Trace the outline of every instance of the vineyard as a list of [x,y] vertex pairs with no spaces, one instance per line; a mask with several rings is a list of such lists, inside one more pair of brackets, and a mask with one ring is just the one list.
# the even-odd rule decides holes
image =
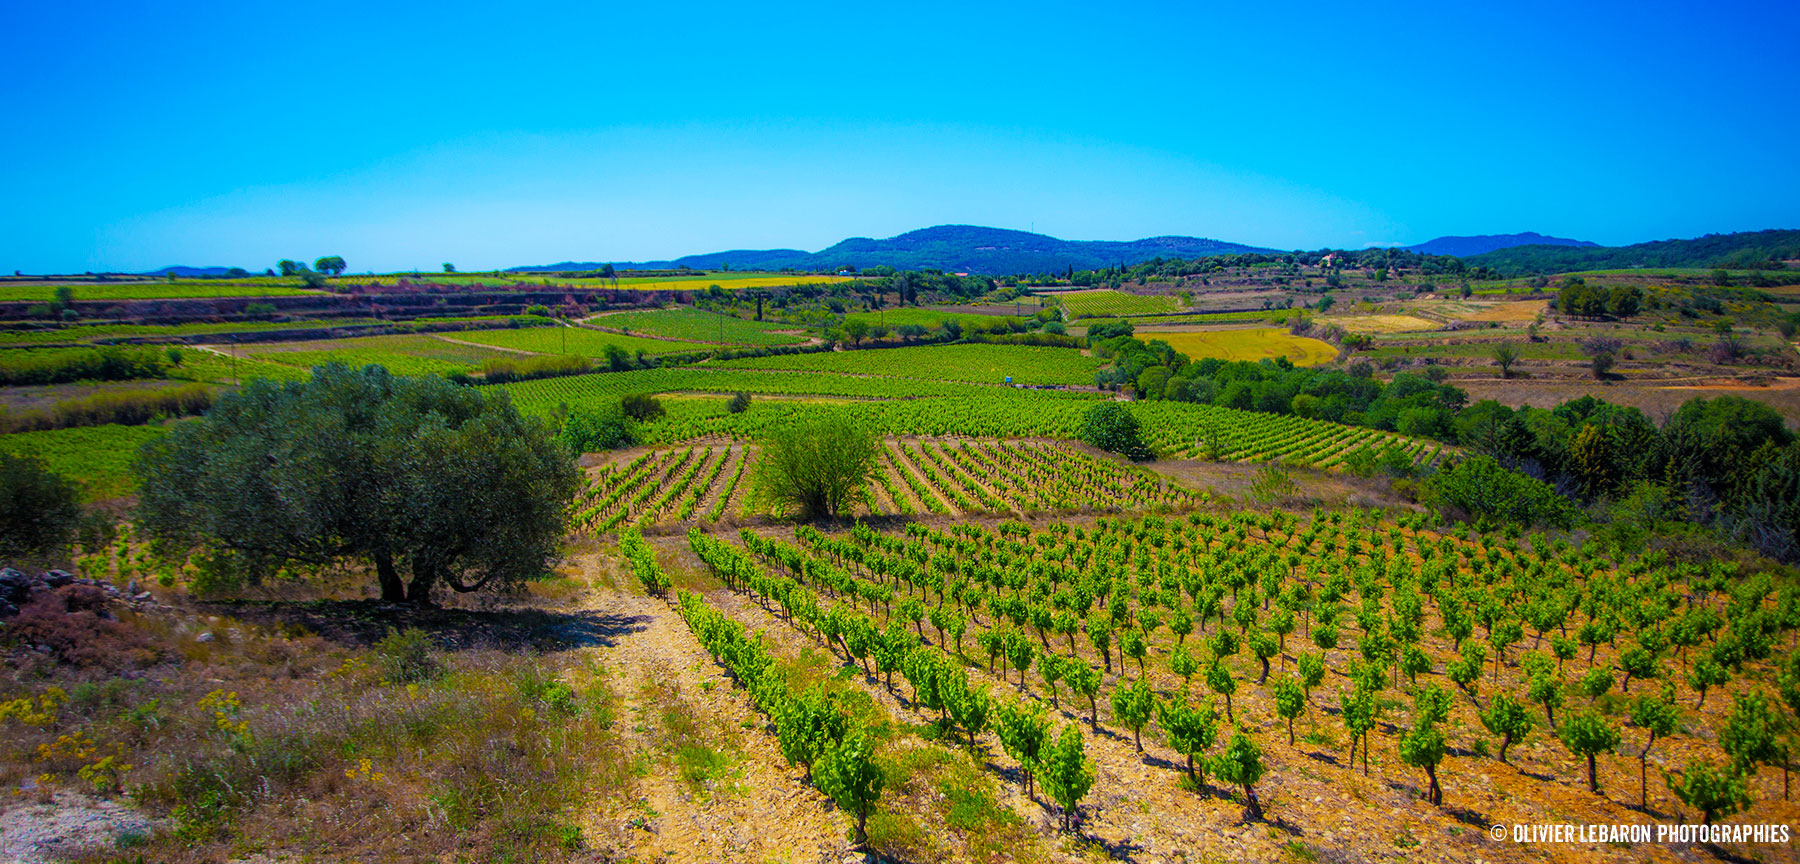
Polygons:
[[[356,367],[372,364],[382,365],[398,375],[415,375],[465,373],[476,371],[484,360],[507,356],[504,352],[423,335],[359,336],[341,339],[277,343],[264,343],[234,348],[235,352],[258,360],[290,366],[302,370],[333,362]],[[533,328],[529,330],[493,331],[504,333],[532,333],[547,328]],[[458,336],[475,336],[481,334],[465,333]]]
[[776,332],[781,325],[752,321],[684,306],[657,310],[611,313],[588,318],[585,323],[597,327],[661,339],[720,344],[761,346],[797,344],[804,341],[802,337]]
[[922,346],[888,349],[773,356],[726,361],[717,365],[727,368],[809,371],[1000,384],[1010,377],[1016,385],[1092,385],[1094,373],[1107,362],[1067,348],[975,344],[971,345]]
[[[754,669],[769,650],[732,646],[754,629],[753,646],[798,642],[828,653],[903,717],[992,754],[988,767],[1062,816],[1063,824],[1090,814],[1086,835],[1183,847],[1184,837],[1238,823],[1241,806],[1279,825],[1305,825],[1305,847],[1286,845],[1290,831],[1228,833],[1224,838],[1245,859],[1274,860],[1293,848],[1328,849],[1363,833],[1401,858],[1423,837],[1435,837],[1455,857],[1493,855],[1485,825],[1568,822],[1637,823],[1641,812],[1682,814],[1696,824],[1742,808],[1746,824],[1791,821],[1772,683],[1800,689],[1800,663],[1791,662],[1800,621],[1800,589],[1762,576],[1733,580],[1723,568],[1646,558],[1615,562],[1559,541],[1434,533],[1416,516],[1395,521],[1353,510],[1101,518],[1089,524],[961,523],[884,532],[860,525],[843,532],[690,529],[685,550],[665,549],[665,560],[694,561],[719,587],[680,597],[680,611],[700,640],[746,688],[783,742],[794,732],[796,692],[761,690]],[[638,553],[640,577],[654,594],[670,586],[654,554]],[[1354,823],[1347,795],[1383,810],[1379,824]],[[1607,860],[1638,860],[1661,847],[1597,847]],[[1735,788],[1722,766],[1744,769]]]
[[586,328],[565,326],[536,328],[460,332],[454,335],[456,339],[499,348],[542,354],[569,354],[605,359],[608,347],[615,347],[633,356],[639,352],[650,355],[712,351],[714,347],[701,343],[648,338],[602,332]]
[[1179,298],[1163,295],[1137,295],[1110,289],[1064,292],[1054,295],[1068,312],[1068,319],[1169,314],[1181,311],[1183,306]]
[[[1020,515],[1121,510],[1186,511],[1205,505],[1209,496],[1182,488],[1146,470],[1091,456],[1059,442],[902,439],[887,441],[876,474],[853,515],[982,514]],[[747,446],[700,444],[650,451],[602,466],[594,472],[574,503],[575,524],[594,536],[632,527],[667,526],[768,515],[749,501],[747,484],[755,469],[755,450]]]

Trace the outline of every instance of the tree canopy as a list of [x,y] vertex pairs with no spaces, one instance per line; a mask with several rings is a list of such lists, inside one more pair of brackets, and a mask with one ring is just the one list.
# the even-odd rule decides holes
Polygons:
[[375,365],[356,370],[335,363],[314,369],[311,380],[277,384],[260,379],[223,398],[204,419],[178,426],[163,440],[146,445],[138,469],[142,482],[137,520],[156,540],[209,551],[245,581],[284,564],[325,565],[353,559],[374,565],[383,599],[428,604],[436,585],[466,592],[518,582],[543,574],[556,554],[581,474],[541,422],[521,416],[506,396],[460,387],[437,377],[403,378]]

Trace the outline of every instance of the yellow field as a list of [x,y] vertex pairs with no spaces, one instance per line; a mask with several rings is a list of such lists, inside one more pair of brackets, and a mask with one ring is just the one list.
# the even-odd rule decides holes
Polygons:
[[1244,329],[1229,329],[1166,331],[1139,331],[1138,337],[1145,340],[1158,339],[1168,342],[1172,347],[1195,360],[1211,357],[1234,361],[1256,361],[1267,358],[1285,357],[1298,366],[1315,365],[1333,360],[1339,351],[1330,344],[1316,339],[1294,336],[1282,328],[1248,328]]
[[[616,287],[638,290],[703,290],[715,284],[726,290],[820,284],[826,284],[847,281],[853,277],[830,275],[738,275],[715,273],[704,275],[673,277],[631,277],[618,279]],[[574,279],[557,279],[552,277],[553,284],[596,288],[615,287],[613,280],[580,278]]]
[[1364,315],[1327,319],[1329,323],[1337,324],[1349,332],[1362,334],[1379,333],[1395,333],[1436,330],[1441,325],[1427,319],[1408,315]]
[[1544,312],[1548,301],[1538,300],[1536,301],[1516,301],[1488,304],[1471,314],[1461,316],[1464,320],[1509,323],[1531,322]]

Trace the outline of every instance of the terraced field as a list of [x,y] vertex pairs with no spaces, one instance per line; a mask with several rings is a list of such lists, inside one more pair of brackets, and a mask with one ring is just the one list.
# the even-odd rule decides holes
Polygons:
[[[887,440],[875,478],[853,515],[974,514],[1027,515],[1045,513],[1112,512],[1123,510],[1186,511],[1207,503],[1207,495],[1185,489],[1144,469],[1090,456],[1062,442],[900,438]],[[577,524],[590,533],[603,534],[630,527],[674,526],[766,515],[750,498],[748,485],[755,469],[756,449],[748,445],[694,444],[653,450],[613,461],[594,471],[575,505]]]
[[813,371],[1001,384],[1010,376],[1016,385],[1092,385],[1094,374],[1106,361],[1069,348],[973,344],[845,351],[739,359],[716,364],[723,368]]
[[1282,328],[1241,328],[1179,331],[1161,330],[1140,333],[1140,339],[1161,339],[1192,359],[1215,358],[1232,361],[1253,361],[1284,357],[1297,366],[1310,366],[1330,361],[1337,356],[1338,350],[1330,344],[1317,339],[1295,336]]
[[493,347],[542,354],[570,354],[600,359],[605,359],[607,346],[615,346],[632,355],[642,350],[646,355],[655,355],[714,351],[717,347],[701,343],[649,338],[611,333],[578,327],[548,327],[514,330],[493,330],[464,332],[453,334],[454,339]]
[[1063,292],[1054,295],[1062,304],[1072,318],[1153,315],[1178,312],[1183,308],[1179,299],[1165,295],[1137,295],[1110,289],[1095,290]]
[[798,344],[804,341],[803,337],[774,331],[785,328],[778,324],[752,321],[683,306],[657,310],[610,313],[587,318],[585,323],[602,328],[664,339],[731,345],[761,346]]

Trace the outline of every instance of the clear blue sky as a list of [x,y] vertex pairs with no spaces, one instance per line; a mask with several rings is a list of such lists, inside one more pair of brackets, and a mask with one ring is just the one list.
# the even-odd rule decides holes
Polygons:
[[629,4],[97,3],[9,3],[0,72],[6,130],[0,140],[0,269],[39,272],[147,269],[168,264],[268,266],[281,257],[345,256],[353,271],[648,259],[732,248],[821,248],[847,236],[886,236],[931,224],[969,222],[1092,240],[1184,233],[1281,248],[1357,247],[1458,234],[1536,231],[1612,244],[1800,224],[1799,3],[1380,4],[1022,3]]

